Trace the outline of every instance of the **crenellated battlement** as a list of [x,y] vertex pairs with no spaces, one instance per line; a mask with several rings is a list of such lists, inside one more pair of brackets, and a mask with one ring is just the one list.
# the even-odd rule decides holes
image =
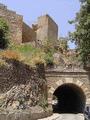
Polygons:
[[3,5],[5,4],[0,3],[0,9],[7,9],[7,6]]

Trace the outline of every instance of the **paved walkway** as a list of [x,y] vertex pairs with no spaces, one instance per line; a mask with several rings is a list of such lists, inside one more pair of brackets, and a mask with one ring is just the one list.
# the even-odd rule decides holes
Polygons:
[[37,120],[84,120],[84,118],[83,114],[55,114],[57,113],[53,114],[52,116],[46,118],[40,119]]

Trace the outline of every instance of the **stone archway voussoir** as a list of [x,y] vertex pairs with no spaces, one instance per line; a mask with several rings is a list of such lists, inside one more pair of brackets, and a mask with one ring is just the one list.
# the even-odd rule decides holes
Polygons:
[[55,88],[51,87],[49,91],[49,93],[53,94],[55,90]]
[[52,104],[52,98],[48,98],[48,104]]
[[88,103],[90,106],[90,98],[87,98],[86,102],[86,106]]
[[76,82],[76,86],[77,84],[80,88],[84,83],[79,80],[77,80]]
[[81,85],[81,88],[85,91],[89,90],[88,89],[84,83]]
[[60,80],[56,82],[57,87],[63,84],[64,83],[63,80]]
[[90,96],[90,92],[86,92],[86,95],[87,97]]
[[61,86],[58,84],[57,86],[56,82],[53,86],[53,87],[56,91],[57,87]]
[[85,93],[88,92],[90,93],[90,90],[88,86],[87,86],[84,88],[83,89]]
[[65,78],[65,83],[73,83],[73,78]]

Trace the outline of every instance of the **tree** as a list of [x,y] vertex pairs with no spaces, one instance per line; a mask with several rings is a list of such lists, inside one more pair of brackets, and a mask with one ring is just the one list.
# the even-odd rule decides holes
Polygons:
[[59,37],[60,48],[65,51],[67,51],[68,47],[68,39],[66,38],[61,37],[60,39]]
[[4,49],[7,48],[8,44],[8,34],[9,28],[5,20],[1,18],[0,19],[0,49]]
[[79,55],[81,59],[84,64],[87,64],[87,62],[90,63],[90,0],[80,0],[81,4],[81,8],[80,10],[76,15],[76,17],[74,21],[70,21],[71,25],[73,22],[75,25],[75,32],[71,33],[70,34],[70,39],[74,41],[75,41],[75,42],[77,46],[77,50],[79,51]]
[[55,41],[54,41],[50,39],[46,39],[48,40],[44,40],[46,41],[44,42],[42,50],[45,52],[45,58],[44,58],[46,62],[46,65],[49,66],[53,66],[53,55],[55,51],[55,47],[54,49],[55,45]]

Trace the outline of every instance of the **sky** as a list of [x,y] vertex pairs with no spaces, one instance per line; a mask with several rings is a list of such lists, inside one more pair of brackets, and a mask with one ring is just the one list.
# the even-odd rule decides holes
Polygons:
[[[25,22],[29,25],[31,25],[31,24],[36,22],[38,17],[45,14],[49,14],[54,20],[58,25],[59,29],[59,36],[61,37],[65,37],[67,36],[69,31],[74,31],[74,25],[70,25],[68,22],[68,20],[70,20],[74,19],[74,18],[76,14],[79,10],[80,9],[80,5],[79,0],[0,0],[0,3],[2,3],[6,5],[10,9],[17,12],[18,14],[23,15],[23,18]],[[74,46],[74,44],[71,44],[72,49]]]

